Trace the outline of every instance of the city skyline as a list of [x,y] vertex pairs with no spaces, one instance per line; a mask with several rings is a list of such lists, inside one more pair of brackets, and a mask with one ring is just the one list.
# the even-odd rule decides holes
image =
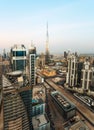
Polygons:
[[79,52],[80,53],[93,53],[94,41],[93,35],[94,29],[94,16],[93,18],[94,7],[93,9],[94,1],[92,0],[81,0],[77,1],[73,0],[67,0],[61,1],[63,0],[55,1],[54,0],[50,1],[50,0],[46,1],[40,0],[41,1],[24,0],[20,0],[20,1],[16,0],[12,1],[13,0],[1,0],[0,3],[0,15],[1,19],[0,30],[0,37],[1,35],[0,42],[0,52],[2,52],[3,48],[8,49],[15,44],[23,44],[27,47],[29,47],[32,41],[38,49],[37,48],[38,52],[45,52],[46,42],[46,24],[48,20],[49,43],[49,48],[51,53],[62,53],[66,50],[70,50]]

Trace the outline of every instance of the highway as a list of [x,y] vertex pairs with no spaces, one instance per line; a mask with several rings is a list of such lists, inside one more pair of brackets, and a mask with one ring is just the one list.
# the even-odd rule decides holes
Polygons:
[[90,130],[93,130],[94,128],[94,117],[94,113],[89,110],[85,105],[81,104],[81,102],[77,102],[79,101],[75,99],[74,96],[73,96],[63,88],[60,87],[51,81],[51,79],[46,79],[46,82],[55,89],[60,92],[65,96],[72,102],[76,105],[77,109],[84,117],[86,119],[92,124],[92,127],[93,129]]

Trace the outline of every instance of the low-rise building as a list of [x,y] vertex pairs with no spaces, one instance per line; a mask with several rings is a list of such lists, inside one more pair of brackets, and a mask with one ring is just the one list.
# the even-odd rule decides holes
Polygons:
[[68,125],[63,129],[66,130],[90,130],[86,124],[82,121],[81,120],[77,122],[69,125],[68,127]]
[[54,103],[57,107],[58,110],[59,108],[60,113],[61,113],[65,120],[67,120],[71,118],[76,115],[76,108],[74,104],[72,103],[64,96],[59,92],[57,91],[55,91],[51,93],[51,96]]
[[41,72],[44,76],[49,77],[57,76],[56,75],[56,70],[51,69],[47,68],[49,69],[43,69]]
[[48,118],[46,114],[42,114],[37,116],[36,116],[32,118],[33,129],[36,130],[50,130],[50,123]]

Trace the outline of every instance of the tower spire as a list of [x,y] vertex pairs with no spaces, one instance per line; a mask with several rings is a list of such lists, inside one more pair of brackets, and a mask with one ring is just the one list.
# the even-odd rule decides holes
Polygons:
[[47,28],[46,37],[46,52],[45,59],[47,65],[49,62],[49,46],[48,48],[49,40],[48,27],[48,21],[46,27]]
[[47,39],[48,37],[48,21],[47,23]]
[[48,29],[48,21],[47,23],[46,27],[47,26],[46,39],[46,53],[48,50],[48,44],[49,40]]

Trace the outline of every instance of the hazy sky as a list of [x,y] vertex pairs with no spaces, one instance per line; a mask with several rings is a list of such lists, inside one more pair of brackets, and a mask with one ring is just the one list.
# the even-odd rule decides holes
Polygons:
[[38,53],[39,52],[45,52],[46,32],[46,24],[48,20],[49,36],[49,46],[50,52],[54,53],[52,52],[59,53],[57,52],[63,53],[64,50],[70,50],[79,52],[77,53],[84,52],[93,53],[94,51],[94,0],[0,0],[0,50],[3,50],[3,48],[8,49],[15,44],[24,44],[27,48],[31,43],[32,40],[33,42],[37,48]]

